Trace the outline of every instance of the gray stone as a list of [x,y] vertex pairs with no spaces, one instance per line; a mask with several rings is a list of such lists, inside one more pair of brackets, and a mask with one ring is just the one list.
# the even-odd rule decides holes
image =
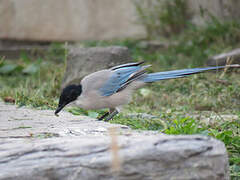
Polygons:
[[214,56],[209,58],[207,62],[207,65],[214,66],[219,66],[226,65],[228,57],[229,58],[233,59],[232,64],[240,64],[240,48],[237,49],[235,49],[231,51],[217,55]]
[[[222,180],[229,179],[227,152],[223,143],[210,137],[194,135],[190,136],[169,136],[157,132],[145,131],[140,132],[131,130],[125,126],[110,124],[106,122],[97,121],[83,116],[75,116],[63,111],[58,118],[54,116],[54,111],[50,110],[34,110],[22,107],[20,108],[0,102],[0,180],[37,180],[56,179],[60,180],[67,179],[71,180],[87,179],[92,180],[99,179],[146,180],[144,179],[169,180],[167,179],[188,180],[192,179],[199,180]],[[115,135],[111,132],[115,131]]]
[[79,83],[80,81],[84,76],[96,71],[112,67],[113,66],[125,63],[128,63],[132,61],[131,58],[130,54],[127,48],[126,47],[112,46],[110,47],[98,47],[88,48],[70,47],[69,50],[66,73],[65,72],[62,84],[62,88],[69,84],[74,83]]
[[101,121],[97,121],[93,119],[86,116],[75,116],[65,111],[61,112],[59,117],[55,117],[53,110],[35,110],[27,108],[22,107],[18,108],[18,107],[12,105],[4,104],[0,100],[0,119],[1,123],[0,128],[0,138],[17,138],[46,137],[74,136],[85,135],[93,135],[100,136],[108,134],[107,128],[112,127],[116,127],[122,129],[130,129],[126,126],[122,125],[116,125],[108,123],[104,123]]
[[211,138],[199,136],[146,136],[140,135],[122,136],[118,136],[118,144],[119,148],[117,152],[118,156],[121,159],[120,170],[114,174],[111,168],[113,159],[111,145],[111,138],[107,136],[101,137],[96,137],[90,136],[74,138],[54,138],[38,140],[28,139],[0,139],[0,179],[18,180],[41,179],[56,179],[60,180],[65,179],[71,179],[75,180],[84,179],[111,179],[134,180],[154,179],[163,180],[175,179],[180,180],[210,180],[221,180],[228,179],[228,162],[224,144]]

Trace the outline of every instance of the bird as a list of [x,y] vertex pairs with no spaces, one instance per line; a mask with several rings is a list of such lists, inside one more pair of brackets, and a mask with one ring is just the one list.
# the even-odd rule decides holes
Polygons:
[[205,71],[221,69],[232,67],[240,67],[240,65],[237,64],[221,66],[198,68],[184,69],[159,72],[151,73],[147,73],[146,69],[152,65],[143,65],[144,61],[140,62],[136,62],[119,65],[111,68],[98,71],[90,74],[84,77],[79,84],[72,84],[65,87],[62,91],[59,100],[58,106],[55,112],[55,115],[58,116],[58,114],[64,107],[70,103],[75,102],[76,105],[86,110],[109,109],[105,114],[98,118],[98,120],[103,120],[108,121],[110,120],[121,111],[122,106],[129,103],[131,100],[132,95],[134,91],[144,86],[144,85],[158,81],[170,79],[181,78],[194,74],[205,72]]

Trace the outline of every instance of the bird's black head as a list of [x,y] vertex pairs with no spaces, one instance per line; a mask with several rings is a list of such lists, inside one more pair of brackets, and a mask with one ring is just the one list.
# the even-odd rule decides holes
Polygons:
[[82,86],[80,85],[70,85],[66,87],[65,87],[62,92],[60,96],[58,107],[55,112],[55,115],[57,115],[65,106],[71,102],[76,100],[78,97],[79,96],[81,95],[82,91]]

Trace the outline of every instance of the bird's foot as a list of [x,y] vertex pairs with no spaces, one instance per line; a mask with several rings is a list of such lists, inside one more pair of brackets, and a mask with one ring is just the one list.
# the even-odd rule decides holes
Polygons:
[[113,117],[119,113],[120,112],[116,109],[111,113],[109,113],[109,114],[105,119],[104,121],[108,121],[112,119]]
[[102,120],[107,116],[109,115],[109,112],[107,112],[101,116],[96,119],[100,121]]

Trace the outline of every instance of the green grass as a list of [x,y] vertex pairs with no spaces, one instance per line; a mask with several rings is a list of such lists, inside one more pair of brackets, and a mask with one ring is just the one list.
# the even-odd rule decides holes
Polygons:
[[[0,95],[2,99],[7,98],[5,97],[10,97],[15,100],[15,103],[20,106],[29,106],[43,108],[48,108],[52,109],[56,107],[57,101],[57,95],[59,92],[60,87],[60,83],[62,76],[63,64],[59,64],[50,62],[42,62],[38,71],[34,74],[28,75],[21,72],[14,72],[10,74],[5,74],[0,76],[0,80],[1,88]],[[21,60],[19,60],[19,61],[21,64]]]
[[[124,107],[123,112],[109,122],[116,123],[127,125],[134,129],[159,131],[168,134],[200,134],[214,137],[224,142],[228,150],[229,156],[231,175],[232,179],[236,179],[240,178],[240,90],[239,71],[225,74],[221,79],[221,72],[211,72],[195,75],[185,78],[162,81],[158,83],[151,84],[136,92],[133,97],[133,101]],[[133,40],[129,39],[120,41],[98,41],[84,42],[83,45],[87,47],[115,45],[126,46],[129,48],[134,61],[145,60],[147,64],[153,65],[148,72],[152,72],[175,69],[204,66],[207,58],[220,52],[226,51],[239,46],[239,24],[234,22],[222,23],[217,21],[204,28],[200,28],[192,27],[179,36],[174,37],[168,41],[178,42],[167,49],[161,49],[158,51],[150,51],[141,47],[138,40]],[[41,109],[55,109],[57,105],[60,92],[60,85],[65,70],[66,60],[66,52],[61,44],[54,44],[50,49],[48,54],[43,59],[29,59],[25,54],[18,61],[11,61],[0,58],[0,98],[3,100],[14,100],[16,105],[21,106],[26,106]],[[78,108],[71,108],[67,110],[76,115],[83,114],[94,118],[104,113],[104,110],[98,111],[85,111]],[[156,117],[151,118],[143,118],[140,116],[132,116],[131,113],[147,113]],[[221,118],[224,114],[237,116],[237,119],[231,119],[226,121]],[[203,120],[214,115],[213,122],[204,124]]]

